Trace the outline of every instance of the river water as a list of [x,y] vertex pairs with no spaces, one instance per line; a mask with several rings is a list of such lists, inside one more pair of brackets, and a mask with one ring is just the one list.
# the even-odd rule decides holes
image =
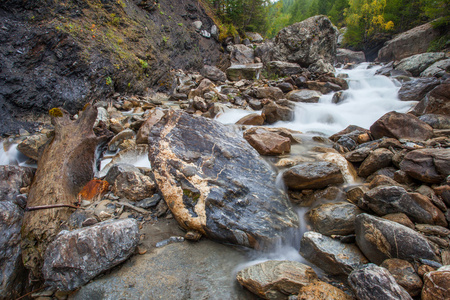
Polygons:
[[[333,93],[322,96],[318,103],[297,103],[295,109],[295,116],[293,121],[287,122],[280,121],[270,126],[274,127],[282,127],[307,133],[320,133],[329,136],[345,128],[349,125],[357,125],[367,129],[379,118],[389,111],[406,112],[417,102],[410,102],[400,101],[397,96],[398,91],[401,87],[400,83],[385,76],[374,74],[380,66],[372,66],[367,63],[358,66],[351,70],[338,69],[336,75],[344,73],[348,75],[349,89],[343,92],[345,100],[338,104],[332,104]],[[244,116],[255,112],[235,109],[224,113],[219,116],[217,120],[225,124],[233,124]]]

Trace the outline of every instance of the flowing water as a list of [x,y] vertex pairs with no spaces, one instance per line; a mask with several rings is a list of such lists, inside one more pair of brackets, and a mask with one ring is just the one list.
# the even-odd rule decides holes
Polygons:
[[[282,127],[303,132],[301,136],[302,144],[293,146],[291,150],[291,160],[296,161],[295,155],[301,155],[303,159],[308,158],[331,161],[338,164],[344,176],[346,184],[355,184],[357,180],[355,173],[345,160],[341,161],[342,156],[331,153],[318,153],[312,154],[314,146],[323,146],[313,141],[312,137],[319,135],[330,136],[344,129],[350,125],[356,125],[368,129],[378,119],[387,112],[394,111],[405,113],[417,103],[413,101],[407,102],[398,100],[397,95],[401,85],[393,79],[379,75],[374,74],[379,67],[373,67],[368,64],[362,64],[351,70],[337,70],[336,75],[344,73],[348,75],[349,89],[343,92],[343,101],[338,104],[332,103],[333,94],[322,95],[318,103],[296,103],[294,120],[287,122],[277,122],[270,127]],[[293,235],[285,244],[281,244],[269,253],[251,253],[252,260],[235,268],[236,272],[248,266],[269,260],[293,260],[308,264],[299,253],[299,241],[308,227],[305,215],[310,208],[298,208],[298,213],[300,221],[300,230]],[[222,114],[216,118],[220,122],[227,124],[233,124],[243,117],[254,112],[245,110],[233,109]],[[276,181],[280,189],[284,189],[282,179],[282,169]],[[312,266],[318,274],[323,271]]]
[[[337,74],[344,73],[348,74],[349,89],[344,92],[345,100],[338,104],[332,104],[333,94],[323,95],[318,103],[297,103],[295,109],[295,119],[290,122],[278,122],[270,127],[283,127],[303,132],[301,136],[303,143],[299,145],[294,145],[291,152],[292,156],[301,155],[303,160],[308,159],[334,160],[340,164],[340,168],[346,175],[346,183],[353,183],[354,179],[351,175],[351,170],[347,170],[347,166],[331,153],[312,154],[312,149],[316,146],[323,146],[314,141],[311,137],[319,135],[329,136],[345,128],[349,125],[357,125],[368,129],[376,120],[389,111],[407,112],[416,102],[405,102],[398,99],[397,94],[400,84],[384,76],[374,75],[378,67],[371,67],[367,64],[362,64],[352,70],[338,70]],[[297,212],[300,220],[300,230],[292,235],[287,243],[280,244],[270,252],[252,252],[250,261],[236,267],[235,272],[250,265],[269,260],[292,260],[307,263],[301,256],[298,251],[300,239],[308,227],[304,216],[310,208],[298,208]],[[16,144],[5,141],[0,143],[0,165],[8,164],[25,165],[27,160],[17,149]],[[215,118],[225,124],[233,124],[244,116],[255,112],[247,110],[232,109]],[[148,159],[146,155],[142,157],[135,157],[131,163],[147,166]],[[280,189],[285,189],[282,182],[281,171],[277,179],[277,184]],[[110,160],[106,160],[102,163],[103,167]],[[316,268],[316,272],[322,272]]]
[[[399,83],[381,75],[375,75],[376,70],[380,67],[372,67],[371,69],[369,64],[362,64],[352,70],[337,69],[337,74],[343,73],[348,74],[349,89],[343,92],[345,100],[338,104],[333,104],[332,101],[333,94],[322,95],[318,103],[297,103],[295,109],[295,117],[293,121],[287,122],[278,122],[272,125],[272,127],[283,127],[308,133],[320,133],[329,136],[345,128],[349,125],[357,125],[368,129],[376,120],[389,111],[406,112],[417,102],[410,102],[400,101],[397,96],[398,90],[401,88]],[[225,124],[233,124],[244,116],[255,112],[251,111],[237,110],[231,110],[220,115],[217,120]]]

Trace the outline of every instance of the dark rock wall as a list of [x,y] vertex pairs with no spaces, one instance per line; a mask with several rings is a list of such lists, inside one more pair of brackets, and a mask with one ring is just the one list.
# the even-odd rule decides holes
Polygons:
[[0,134],[12,132],[25,125],[19,121],[34,121],[54,107],[61,106],[73,114],[91,100],[105,99],[116,92],[145,95],[152,88],[171,92],[173,81],[169,70],[180,69],[200,70],[204,64],[217,65],[221,59],[220,45],[213,39],[203,38],[195,29],[191,23],[199,19],[203,24],[202,29],[209,31],[214,24],[197,1],[191,0],[176,1],[164,0],[159,1],[125,0],[63,0],[59,1],[49,0],[6,0],[0,2]]

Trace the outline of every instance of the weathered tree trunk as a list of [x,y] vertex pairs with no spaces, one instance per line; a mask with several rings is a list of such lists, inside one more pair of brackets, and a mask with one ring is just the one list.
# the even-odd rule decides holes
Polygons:
[[[97,116],[97,109],[89,105],[81,114],[77,120],[71,120],[68,114],[64,113],[59,117],[52,117],[52,122],[55,126],[55,135],[53,139],[45,149],[38,163],[37,171],[28,196],[27,208],[52,205],[74,205],[77,201],[77,194],[86,183],[92,179],[94,170],[95,151],[99,140],[93,132],[93,125]],[[60,230],[62,223],[68,219],[74,208],[58,207],[56,208],[32,210],[26,211],[22,227],[22,244],[24,265],[31,270],[36,277],[40,277],[44,252],[49,244]]]

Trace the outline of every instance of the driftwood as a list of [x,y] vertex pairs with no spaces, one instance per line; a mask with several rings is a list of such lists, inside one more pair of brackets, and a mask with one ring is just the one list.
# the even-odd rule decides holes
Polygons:
[[[77,120],[71,120],[69,114],[58,110],[59,117],[53,116],[51,121],[55,126],[55,135],[53,139],[46,147],[39,160],[35,177],[29,191],[27,207],[32,209],[26,210],[22,227],[22,239],[23,261],[25,266],[33,271],[34,276],[40,277],[44,253],[47,246],[60,231],[62,223],[68,219],[77,202],[77,194],[87,182],[93,178],[94,173],[95,151],[97,146],[101,139],[95,136],[93,128],[97,115],[97,109],[89,105],[81,114]],[[34,210],[32,208],[42,206],[54,206],[54,208]]]

